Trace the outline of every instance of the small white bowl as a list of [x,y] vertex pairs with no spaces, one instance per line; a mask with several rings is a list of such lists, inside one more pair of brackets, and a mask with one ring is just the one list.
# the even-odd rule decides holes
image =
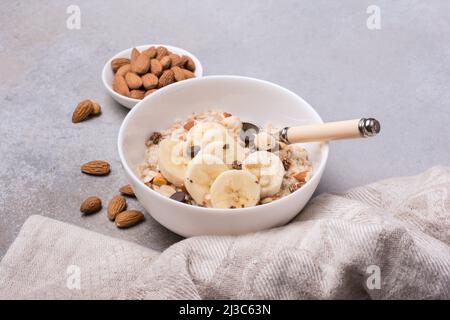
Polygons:
[[267,204],[246,208],[228,209],[206,208],[185,204],[165,197],[146,186],[137,176],[137,167],[144,161],[145,142],[152,132],[166,129],[171,126],[176,119],[186,118],[192,114],[214,109],[230,112],[244,120],[264,126],[269,122],[278,127],[317,123],[323,123],[322,119],[308,103],[287,89],[272,83],[256,79],[234,76],[210,76],[176,83],[156,92],[140,102],[128,113],[120,129],[118,140],[119,155],[129,181],[139,201],[154,219],[172,231],[183,236],[210,235],[234,235],[257,231],[285,224],[297,215],[309,200],[321,179],[328,157],[328,143],[312,143],[304,144],[314,168],[313,176],[302,188],[285,197]]
[[[141,100],[128,97],[119,94],[112,89],[112,83],[114,76],[114,74],[111,68],[111,60],[118,58],[130,58],[133,47],[120,52],[111,58],[104,66],[102,72],[102,80],[104,85],[106,89],[113,98],[115,100],[120,104],[130,109],[134,107]],[[156,47],[163,46],[173,53],[180,55],[185,55],[190,57],[194,62],[196,67],[195,72],[196,79],[202,77],[203,73],[202,65],[198,59],[191,53],[183,49],[168,45],[160,44],[151,44],[135,47],[141,52],[153,46]]]

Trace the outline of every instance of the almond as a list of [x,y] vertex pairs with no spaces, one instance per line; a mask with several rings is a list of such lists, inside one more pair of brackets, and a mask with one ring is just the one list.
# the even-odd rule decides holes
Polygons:
[[130,63],[130,59],[126,58],[116,58],[111,61],[111,67],[113,72],[116,73],[121,66],[122,68],[122,66]]
[[183,125],[185,126],[183,126],[186,131],[188,131],[195,125],[195,121],[194,120],[190,120]]
[[138,74],[132,72],[128,72],[125,77],[126,82],[128,87],[131,89],[137,89],[141,87],[142,85],[142,81],[141,77],[137,75]]
[[115,221],[117,227],[122,228],[126,228],[131,227],[137,224],[144,219],[144,215],[142,212],[135,210],[128,210],[120,213],[116,216]]
[[224,119],[225,118],[227,118],[232,116],[232,114],[227,112],[223,112]]
[[129,96],[130,94],[130,92],[128,86],[124,77],[119,74],[119,71],[114,78],[112,84],[112,86],[113,90],[120,94],[125,96]]
[[147,89],[147,90],[156,88],[158,84],[158,77],[155,75],[151,73],[148,73],[142,76],[142,83],[145,89]]
[[162,66],[160,62],[156,59],[151,59],[150,62],[150,72],[156,76],[159,77],[162,73]]
[[169,56],[163,56],[165,57],[161,58],[160,62],[162,66],[162,67],[164,70],[167,69],[171,67],[171,60]]
[[133,48],[130,55],[131,57],[130,63],[133,62],[135,62],[137,58],[140,54],[140,52],[135,48]]
[[189,58],[188,56],[184,55],[182,55],[180,59],[181,59],[180,63],[180,67],[183,68],[185,68],[185,64],[186,64]]
[[116,75],[119,75],[124,77],[126,74],[127,73],[131,71],[131,66],[130,64],[126,64],[121,67],[120,67],[116,73]]
[[131,63],[131,71],[136,73],[139,74],[146,74],[150,67],[150,60],[148,56],[144,54],[140,54],[134,61],[132,58]]
[[174,67],[172,67],[171,70],[173,71],[175,80],[177,81],[181,81],[185,79],[184,73],[180,67],[176,66]]
[[108,218],[112,221],[114,220],[119,213],[125,210],[127,206],[125,198],[121,196],[115,196],[109,201],[107,209]]
[[182,69],[183,73],[184,73],[185,79],[188,79],[196,77],[194,76],[196,75],[192,72],[186,69]]
[[108,162],[101,160],[95,160],[84,164],[81,167],[81,171],[84,173],[92,175],[100,176],[109,174],[110,170],[110,166]]
[[182,65],[182,60],[180,56],[176,54],[170,54],[169,56],[171,60],[171,66],[173,67],[178,66],[178,67]]
[[143,99],[145,96],[145,91],[143,90],[131,90],[130,92],[130,96],[129,96],[130,98],[139,99]]
[[174,82],[174,74],[172,70],[165,70],[159,79],[158,88],[161,88],[170,84]]
[[156,49],[157,52],[156,59],[161,60],[162,57],[163,59],[163,57],[168,55],[169,54],[169,50],[166,48],[161,46]]
[[91,100],[93,108],[92,114],[94,115],[98,115],[101,114],[101,106],[96,102]]
[[135,197],[135,194],[130,184],[129,184],[122,186],[119,190],[119,192],[123,194],[128,196]]
[[151,94],[156,91],[158,90],[156,89],[151,89],[147,91],[146,92],[144,96],[145,97]]
[[91,196],[91,197],[86,198],[83,202],[80,207],[80,211],[85,214],[91,214],[100,211],[102,207],[101,199],[95,196]]
[[157,51],[155,47],[151,47],[147,49],[142,52],[142,54],[146,55],[149,59],[152,59],[156,57],[157,53]]
[[77,123],[81,122],[85,120],[91,115],[94,110],[93,104],[92,104],[91,100],[82,100],[77,106],[74,111],[72,115],[72,121],[73,123]]
[[186,69],[192,72],[194,72],[196,68],[194,61],[190,58],[191,57],[186,56],[187,60],[184,65]]
[[306,178],[308,174],[308,171],[300,171],[302,172],[298,172],[292,175],[292,177],[294,177],[297,181],[302,182],[306,182]]

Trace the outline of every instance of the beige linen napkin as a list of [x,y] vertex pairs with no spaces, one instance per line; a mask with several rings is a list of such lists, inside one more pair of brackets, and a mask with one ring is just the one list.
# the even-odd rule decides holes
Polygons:
[[48,299],[203,299],[233,298],[240,299],[370,299],[450,299],[450,169],[443,167],[435,167],[418,176],[390,179],[354,189],[342,195],[323,194],[312,200],[299,216],[286,226],[262,232],[235,237],[213,236],[195,237],[181,241],[161,253],[121,240],[101,235],[60,222],[39,216],[30,216],[0,264],[0,298],[7,299],[29,298]]

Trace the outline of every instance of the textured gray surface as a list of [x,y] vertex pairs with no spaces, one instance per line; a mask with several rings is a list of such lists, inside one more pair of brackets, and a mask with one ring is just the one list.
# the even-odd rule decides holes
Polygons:
[[[337,142],[332,145],[328,166],[317,192],[339,192],[351,187],[392,176],[415,174],[435,164],[449,164],[450,156],[448,149],[449,136],[450,30],[450,1],[424,1],[361,1],[206,1],[200,6],[197,1],[76,1],[81,9],[81,30],[66,29],[66,9],[73,1],[52,1],[31,3],[23,1],[4,1],[0,9],[0,71],[1,75],[0,96],[2,103],[0,110],[0,257],[4,255],[28,215],[40,214],[71,223],[105,234],[126,239],[160,250],[180,239],[149,218],[140,226],[127,230],[119,230],[105,218],[105,212],[88,217],[80,217],[79,204],[88,195],[100,195],[105,204],[124,181],[116,149],[116,139],[120,123],[128,111],[112,100],[103,89],[99,75],[105,61],[116,52],[132,46],[149,43],[166,43],[185,48],[198,56],[204,66],[205,74],[236,74],[266,79],[287,87],[309,101],[327,121],[370,116],[377,117],[382,123],[382,134],[374,140]],[[72,110],[80,99],[91,98],[100,101],[104,111],[101,117],[76,125],[70,122]],[[79,173],[79,165],[93,159],[107,159],[112,165],[112,174],[103,178],[92,178]],[[371,31],[366,28],[366,7],[371,4],[380,5],[382,30]],[[135,201],[128,201],[131,207],[140,207]]]

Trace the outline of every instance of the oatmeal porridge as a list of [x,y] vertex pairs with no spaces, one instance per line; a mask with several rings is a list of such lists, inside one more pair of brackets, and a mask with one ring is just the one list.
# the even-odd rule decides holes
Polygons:
[[193,205],[217,208],[244,208],[268,203],[294,192],[300,188],[311,178],[313,169],[306,150],[298,144],[286,145],[278,139],[278,129],[268,125],[263,129],[253,124],[241,121],[238,117],[226,112],[218,111],[209,111],[199,114],[193,114],[188,119],[177,121],[167,130],[153,133],[146,143],[145,161],[138,168],[139,177],[147,186],[167,197]]

